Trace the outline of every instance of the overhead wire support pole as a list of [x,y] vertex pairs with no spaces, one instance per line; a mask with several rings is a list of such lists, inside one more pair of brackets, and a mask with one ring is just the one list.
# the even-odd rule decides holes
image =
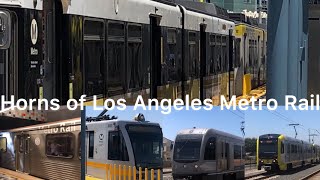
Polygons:
[[[295,139],[296,139],[298,134],[296,128],[296,126],[299,126],[301,124],[289,124],[289,126],[293,126],[295,131]],[[309,141],[310,141],[310,140],[309,139]]]
[[242,121],[241,124],[241,128],[240,129],[243,135],[243,139],[245,136],[245,121]]

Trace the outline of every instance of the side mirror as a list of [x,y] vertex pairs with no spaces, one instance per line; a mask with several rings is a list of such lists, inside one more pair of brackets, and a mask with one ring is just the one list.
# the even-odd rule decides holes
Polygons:
[[11,16],[9,12],[4,10],[0,10],[0,49],[8,49],[10,47],[11,41]]

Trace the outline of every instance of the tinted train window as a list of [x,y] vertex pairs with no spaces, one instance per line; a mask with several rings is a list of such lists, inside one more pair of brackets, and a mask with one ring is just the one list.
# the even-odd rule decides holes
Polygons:
[[1,137],[0,140],[0,152],[6,152],[7,150],[7,138]]
[[284,145],[282,141],[281,144],[281,154],[284,154]]
[[216,62],[215,68],[217,73],[221,73],[223,71],[222,66],[222,58],[221,43],[221,36],[218,36],[217,34],[216,38],[215,53],[215,64]]
[[167,36],[167,49],[166,60],[162,68],[162,84],[167,84],[167,83],[179,81],[181,76],[181,64],[180,59],[181,58],[177,57],[178,52],[177,45],[177,30],[175,29],[168,29]]
[[205,160],[216,160],[216,140],[215,138],[212,138],[208,139],[205,149],[204,161]]
[[89,140],[88,138],[89,143],[88,141],[89,145],[89,148],[88,157],[92,159],[94,155],[94,131],[90,131],[89,133],[88,131]]
[[97,95],[103,94],[104,90],[104,64],[105,60],[104,51],[104,21],[92,21],[86,20],[84,24],[84,58],[86,74],[86,82],[85,80],[86,86],[85,91],[88,96]]
[[125,77],[126,73],[125,68],[125,47],[124,24],[120,23],[113,22],[109,22],[108,25],[108,61],[108,66],[107,64],[108,70],[108,77],[107,82],[108,92],[108,96],[111,97],[117,95],[124,94],[125,90]]
[[215,49],[215,35],[211,34],[213,35],[210,35],[210,45],[209,60],[208,64],[209,72],[207,72],[211,75],[214,75],[216,71],[215,68],[215,59],[216,61],[215,52],[216,54]]
[[108,159],[111,160],[129,161],[128,153],[126,144],[122,134],[121,131],[116,131],[112,132],[109,132],[108,143]]
[[46,155],[48,156],[59,157],[68,158],[72,158],[74,155],[74,147],[75,139],[73,134],[71,133],[63,133],[61,134],[51,134],[46,136]]
[[128,56],[127,67],[128,67],[127,72],[127,77],[129,85],[129,89],[135,89],[142,88],[144,84],[143,85],[144,80],[148,75],[148,67],[144,65],[142,57],[142,27],[139,25],[128,25],[128,46],[127,53],[128,51],[127,58]]
[[221,46],[222,44],[221,49],[221,51],[222,55],[221,53],[222,61],[221,59],[222,72],[227,72],[228,70],[228,66],[229,64],[227,56],[227,40],[226,36],[222,36],[221,43],[222,41]]
[[197,44],[198,38],[196,33],[194,32],[189,32],[189,66],[189,77],[196,78],[199,76],[199,49],[197,49]]
[[234,159],[241,159],[242,151],[242,150],[241,146],[237,145],[234,145]]

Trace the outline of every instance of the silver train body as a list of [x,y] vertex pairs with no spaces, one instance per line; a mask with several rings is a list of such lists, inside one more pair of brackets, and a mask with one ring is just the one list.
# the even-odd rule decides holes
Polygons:
[[148,168],[150,174],[150,169],[155,169],[155,177],[158,177],[158,170],[160,169],[161,176],[162,178],[163,160],[163,137],[162,130],[159,124],[155,123],[135,121],[133,120],[129,121],[117,120],[105,120],[103,121],[87,122],[86,127],[86,175],[97,178],[108,179],[106,171],[109,169],[104,168],[106,165],[131,167],[136,167],[138,172],[141,167],[144,175],[145,168]]
[[80,119],[73,119],[69,120],[61,121],[53,123],[48,123],[20,128],[7,131],[0,132],[0,167],[29,174],[44,179],[53,180],[60,179],[79,180],[80,178],[81,167],[80,158],[80,129]]
[[197,179],[244,179],[245,162],[244,159],[244,141],[242,138],[226,133],[212,129],[188,129],[180,131],[176,137],[173,155],[173,163],[172,172],[174,179],[186,178]]

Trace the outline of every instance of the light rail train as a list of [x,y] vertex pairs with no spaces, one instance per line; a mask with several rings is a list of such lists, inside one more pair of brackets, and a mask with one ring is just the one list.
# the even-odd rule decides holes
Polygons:
[[83,93],[90,97],[97,95],[101,98],[125,98],[128,104],[134,103],[137,95],[141,95],[145,98],[169,99],[184,98],[187,93],[193,98],[213,98],[218,105],[220,95],[230,96],[242,94],[243,75],[251,73],[253,87],[263,84],[265,80],[266,33],[263,29],[236,22],[230,19],[226,11],[212,4],[180,1],[154,0],[139,1],[135,0],[114,0],[110,1],[100,0],[79,0],[75,1],[63,0],[0,0],[1,35],[0,54],[0,94],[6,95],[7,100],[11,94],[18,98],[44,98],[49,99],[58,98],[64,105],[69,98],[79,98]]
[[283,171],[297,167],[303,166],[307,164],[311,164],[319,162],[320,156],[320,151],[319,146],[300,140],[288,137],[282,134],[268,134],[262,135],[257,139],[257,166],[258,170],[263,168],[268,171],[280,170]]
[[[140,167],[142,170],[142,179],[146,179],[152,177],[150,174],[152,168],[154,171],[153,177],[162,177],[163,161],[163,137],[162,130],[159,124],[145,121],[144,116],[140,114],[133,120],[126,120],[128,121],[104,117],[100,117],[98,121],[96,119],[92,121],[89,118],[86,124],[86,175],[96,178],[105,179],[109,179],[110,177],[120,179],[122,174],[118,174],[119,170],[108,172],[109,168],[103,168],[109,165],[119,167],[136,167],[136,175],[132,170],[131,179],[138,177],[139,169]],[[149,177],[145,177],[145,171],[146,167],[149,170],[147,176]],[[123,174],[123,176],[130,176],[127,174]]]
[[48,123],[47,123],[19,128],[6,131],[0,131],[0,167],[32,175],[33,176],[48,180],[65,179],[75,180],[81,179],[81,161],[80,163],[81,153],[80,147],[81,139],[80,134],[81,130],[80,125],[80,118]]
[[180,131],[176,137],[173,153],[172,174],[174,179],[190,178],[191,179],[203,179],[208,180],[221,179],[227,180],[244,179],[245,173],[245,144],[243,139],[241,138],[227,133],[212,129],[196,129],[188,129]]

